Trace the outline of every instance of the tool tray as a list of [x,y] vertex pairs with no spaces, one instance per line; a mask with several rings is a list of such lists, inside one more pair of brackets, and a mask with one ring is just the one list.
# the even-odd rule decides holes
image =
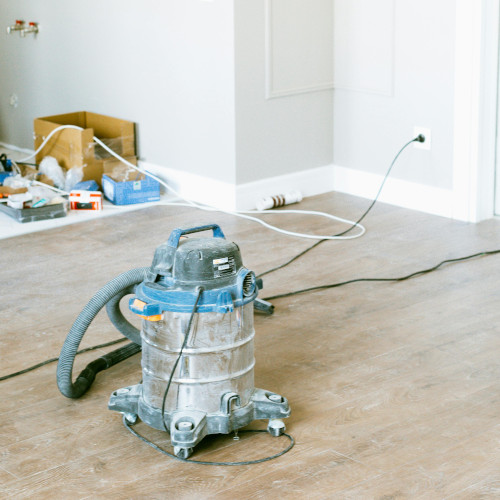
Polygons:
[[3,203],[0,203],[0,212],[5,213],[19,222],[24,223],[58,218],[66,216],[67,212],[67,208],[66,203],[62,203],[35,208],[16,209],[8,206]]

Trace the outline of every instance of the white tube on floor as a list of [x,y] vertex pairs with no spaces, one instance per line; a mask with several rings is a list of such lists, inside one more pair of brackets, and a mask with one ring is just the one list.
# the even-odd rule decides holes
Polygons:
[[257,210],[265,210],[291,204],[300,202],[302,199],[302,195],[300,191],[296,190],[283,194],[276,195],[262,198],[256,202],[256,206]]

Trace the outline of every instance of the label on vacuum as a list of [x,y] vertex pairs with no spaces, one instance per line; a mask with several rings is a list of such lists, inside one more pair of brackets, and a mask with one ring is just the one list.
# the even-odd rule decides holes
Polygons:
[[223,257],[225,258],[214,259],[213,262],[214,277],[218,278],[224,276],[233,274],[235,271],[235,266],[234,257]]

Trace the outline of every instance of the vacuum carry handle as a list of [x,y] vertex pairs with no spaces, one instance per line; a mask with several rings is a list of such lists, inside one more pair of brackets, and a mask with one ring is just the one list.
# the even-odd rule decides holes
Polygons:
[[225,236],[218,224],[210,224],[208,225],[199,226],[187,229],[175,229],[170,235],[168,240],[167,245],[174,248],[177,248],[179,243],[180,237],[183,235],[209,230],[213,230],[213,238],[221,238],[225,239]]

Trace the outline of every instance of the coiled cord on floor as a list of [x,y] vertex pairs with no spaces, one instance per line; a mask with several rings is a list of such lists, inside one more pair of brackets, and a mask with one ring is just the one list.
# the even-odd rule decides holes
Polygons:
[[[132,434],[156,450],[163,454],[180,461],[190,463],[194,463],[200,465],[229,466],[236,466],[257,464],[275,459],[283,455],[292,449],[295,443],[294,439],[290,434],[284,433],[282,435],[287,437],[290,442],[288,446],[283,450],[273,455],[259,459],[246,461],[234,462],[200,461],[202,460],[187,459],[179,457],[165,450],[143,436],[133,429],[131,425],[127,420],[125,416],[123,416],[123,424]],[[239,430],[238,433],[268,433],[268,431],[262,429],[260,430]]]

